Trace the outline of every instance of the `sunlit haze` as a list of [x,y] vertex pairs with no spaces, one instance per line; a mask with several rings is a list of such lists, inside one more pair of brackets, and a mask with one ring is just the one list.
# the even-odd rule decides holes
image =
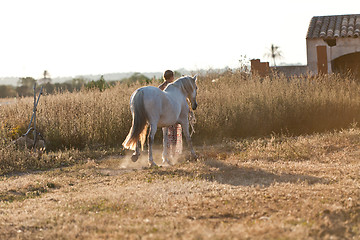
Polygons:
[[309,22],[313,16],[347,14],[355,14],[360,6],[359,1],[331,1],[327,0],[313,1],[308,0],[298,1],[260,1],[250,1],[228,0],[214,1],[184,0],[180,1],[142,0],[123,1],[117,0],[14,0],[0,2],[1,43],[0,48],[0,77],[40,77],[45,69],[52,77],[125,72],[161,72],[167,69],[175,69],[185,68],[189,70],[230,67],[234,68],[239,66],[239,59],[259,58],[266,61],[264,54],[268,52],[272,43],[279,46],[283,56],[278,62],[282,64],[306,64],[306,43],[305,39]]

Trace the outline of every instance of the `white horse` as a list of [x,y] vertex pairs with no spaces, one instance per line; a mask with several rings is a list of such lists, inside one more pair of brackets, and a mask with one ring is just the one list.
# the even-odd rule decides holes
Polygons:
[[163,127],[163,153],[162,155],[163,163],[171,164],[168,158],[167,148],[168,134],[167,136],[168,127],[178,123],[183,127],[183,132],[191,152],[192,156],[196,158],[196,155],[192,145],[191,138],[189,132],[189,121],[188,117],[189,111],[189,107],[187,99],[189,99],[193,110],[197,109],[196,94],[197,96],[196,76],[194,77],[185,76],[178,79],[174,82],[168,85],[163,91],[156,87],[148,86],[140,88],[134,91],[130,99],[130,107],[132,115],[132,125],[128,135],[123,143],[124,147],[135,151],[132,157],[133,162],[137,161],[140,154],[140,144],[142,149],[146,138],[148,125],[150,128],[148,139],[148,160],[150,166],[157,166],[153,160],[152,149],[154,137],[158,127]]

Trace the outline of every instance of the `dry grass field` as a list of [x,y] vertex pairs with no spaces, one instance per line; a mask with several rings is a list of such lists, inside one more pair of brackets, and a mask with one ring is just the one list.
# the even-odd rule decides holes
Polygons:
[[[102,92],[85,90],[75,93],[64,92],[53,95],[45,95],[40,99],[37,118],[37,127],[47,141],[47,152],[28,151],[10,143],[26,132],[32,112],[32,98],[17,99],[15,103],[0,105],[0,239],[360,239],[360,129],[355,124],[360,121],[360,84],[350,78],[336,75],[322,76],[307,76],[291,79],[280,76],[262,78],[235,71],[223,73],[210,72],[199,77],[198,107],[193,138],[199,159],[192,162],[186,154],[176,161],[175,165],[148,169],[145,153],[136,164],[129,159],[131,153],[123,150],[121,144],[128,132],[131,122],[129,99],[131,92],[140,86],[119,84]],[[158,134],[155,161],[160,164],[160,134]]]
[[145,157],[137,163],[132,163],[127,156],[114,156],[101,159],[89,159],[82,164],[42,171],[10,175],[1,177],[0,192],[0,239],[360,239],[360,130],[355,128],[344,131],[300,137],[273,137],[253,140],[228,142],[220,145],[197,147],[200,158],[196,161],[186,161],[186,157],[178,161],[176,165],[152,169],[144,168],[147,164]]
[[16,102],[16,98],[0,98],[0,106],[10,104],[8,103],[12,103]]

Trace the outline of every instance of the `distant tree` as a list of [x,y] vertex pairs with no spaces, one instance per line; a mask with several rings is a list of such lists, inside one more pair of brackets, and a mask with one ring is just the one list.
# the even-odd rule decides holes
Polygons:
[[50,75],[48,71],[46,70],[44,70],[43,75],[44,78],[50,78]]
[[81,77],[79,78],[75,78],[71,80],[72,89],[71,91],[75,90],[78,91],[84,86],[85,86],[87,81],[83,78]]
[[101,75],[100,79],[98,81],[97,87],[98,87],[100,91],[106,90],[104,89],[107,88],[107,85],[103,75]]
[[72,84],[70,83],[72,82],[65,82],[63,83],[55,83],[54,86],[55,90],[56,88],[56,92],[65,92],[67,91],[72,92],[73,88]]
[[9,85],[0,85],[0,98],[16,97],[17,94],[14,87]]
[[182,75],[180,72],[176,71],[174,71],[174,79],[180,78]]
[[142,74],[138,72],[137,72],[128,78],[123,79],[121,82],[126,84],[131,85],[129,84],[139,83],[143,85],[146,84],[150,84],[152,82],[151,79]]
[[276,59],[278,59],[282,57],[281,52],[279,48],[279,46],[276,46],[273,44],[272,43],[268,53],[265,53],[265,57],[271,58],[273,61],[273,66],[276,66]]
[[36,80],[34,78],[30,77],[26,77],[24,78],[19,78],[18,83],[19,86],[33,87],[34,84]]
[[92,89],[97,88],[101,91],[103,91],[110,86],[106,83],[106,82],[102,74],[100,78],[98,81],[92,81],[87,84],[86,83],[86,88],[88,89]]
[[44,92],[48,94],[50,94],[54,93],[55,89],[55,85],[54,85],[49,82],[48,83],[42,84],[43,88],[44,88]]
[[40,85],[45,84],[51,83],[51,80],[49,72],[46,70],[44,70],[43,74],[43,78],[39,79],[38,81]]
[[36,81],[34,78],[30,77],[27,77],[23,78],[19,78],[18,85],[19,85],[16,89],[17,92],[19,96],[29,96],[33,95],[33,88],[34,84]]

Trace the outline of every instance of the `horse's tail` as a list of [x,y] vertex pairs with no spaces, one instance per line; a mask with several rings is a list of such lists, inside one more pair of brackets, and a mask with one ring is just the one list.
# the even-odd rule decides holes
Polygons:
[[132,99],[133,108],[132,115],[132,125],[128,135],[122,145],[127,149],[134,150],[135,150],[138,142],[140,140],[142,151],[146,139],[147,129],[148,128],[147,121],[148,118],[145,110],[144,103],[144,95],[143,91],[139,90],[138,90]]

